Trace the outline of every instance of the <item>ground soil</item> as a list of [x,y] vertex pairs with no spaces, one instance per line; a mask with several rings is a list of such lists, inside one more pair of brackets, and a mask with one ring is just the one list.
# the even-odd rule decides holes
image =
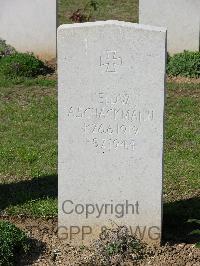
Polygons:
[[94,265],[114,265],[116,266],[121,265],[125,266],[137,265],[144,266],[148,265],[157,266],[173,265],[182,266],[200,266],[200,249],[196,248],[194,244],[180,243],[181,242],[173,243],[165,243],[160,247],[145,247],[141,258],[135,258],[133,254],[128,254],[128,256],[119,255],[113,255],[111,258],[109,263],[105,264],[100,264],[100,258],[95,254],[99,252],[92,247],[88,249],[83,247],[75,248],[68,243],[57,238],[57,219],[44,219],[40,218],[36,219],[25,217],[2,216],[1,219],[8,220],[27,232],[31,240],[31,251],[28,255],[23,255],[17,264],[21,266],[26,265],[42,266],[49,265],[63,265],[65,266],[86,265],[90,266]]
[[168,75],[167,80],[169,82],[184,83],[191,83],[200,84],[200,78],[189,78],[180,76],[174,77],[169,77]]

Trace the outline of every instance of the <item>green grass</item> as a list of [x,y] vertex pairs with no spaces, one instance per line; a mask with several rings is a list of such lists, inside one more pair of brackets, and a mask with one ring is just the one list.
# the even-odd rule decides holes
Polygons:
[[0,76],[0,87],[1,91],[3,88],[8,88],[16,85],[26,87],[36,86],[51,87],[55,87],[56,83],[57,83],[56,79],[44,78],[44,76],[41,76],[37,78],[27,78],[23,77],[7,78],[1,75]]
[[[99,6],[97,10],[92,13],[91,21],[100,20],[120,20],[133,22],[137,22],[138,20],[138,0],[97,0],[98,6]],[[77,10],[78,9],[84,9],[89,0],[59,0],[59,24],[69,23],[73,22],[69,19],[73,12]]]
[[56,143],[56,124],[57,115],[56,96],[55,88],[35,87],[11,87],[13,88],[2,89],[0,92],[1,101],[0,110],[0,131],[1,135],[0,150],[0,174],[3,175],[19,176],[23,175],[28,176],[36,176],[52,174],[53,169],[55,171],[55,159],[57,154]]
[[36,217],[53,217],[57,216],[57,200],[54,198],[48,198],[48,197],[45,199],[29,200],[29,201],[22,204],[11,206],[9,207],[9,211],[8,209],[10,215],[22,214],[31,216]]
[[170,199],[172,198],[172,194],[176,196],[176,199],[193,191],[200,188],[200,130],[200,121],[199,117],[200,109],[200,103],[199,99],[200,95],[200,84],[180,84],[168,83],[168,89],[166,111],[166,134],[165,157],[165,189],[167,195],[171,195]]
[[185,51],[180,53],[179,53],[172,56],[168,56],[167,71],[168,75],[171,76],[182,76],[192,78],[199,78],[200,76],[200,52],[196,51],[197,52],[189,51]]
[[47,216],[55,215],[57,208],[56,202],[57,192],[56,190],[57,184],[57,101],[56,97],[57,93],[55,87],[55,81],[39,80],[27,79],[23,85],[13,85],[10,87],[0,87],[0,136],[1,134],[0,146],[0,209],[7,209],[10,214],[19,213]]
[[[23,214],[35,216],[57,216],[57,95],[55,86],[43,86],[44,80],[37,84],[32,81],[34,86],[17,85],[9,87],[0,87],[0,133],[1,137],[0,144],[0,208],[5,212],[12,215],[19,214]],[[183,84],[169,83],[168,88],[166,106],[166,122],[165,153],[165,172],[164,193],[167,202],[179,200],[192,196],[200,189],[200,121],[199,117],[200,109],[200,84]],[[169,212],[171,212],[171,208],[169,204]],[[199,218],[197,217],[187,217],[190,218]]]
[[0,220],[0,265],[5,266],[12,266],[16,265],[19,257],[20,252],[21,253],[26,253],[29,251],[30,247],[28,239],[28,236],[20,229],[13,224],[9,222],[3,221]]
[[16,53],[0,58],[0,73],[6,77],[12,78],[17,77],[25,77],[29,78],[31,77],[35,78],[39,76],[40,75],[52,74],[54,70],[49,67],[42,61],[40,59],[29,53],[22,53],[16,52]]

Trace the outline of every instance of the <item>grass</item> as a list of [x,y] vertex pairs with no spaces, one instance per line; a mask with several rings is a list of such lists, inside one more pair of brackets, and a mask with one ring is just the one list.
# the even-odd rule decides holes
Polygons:
[[[30,80],[34,86],[18,85],[0,88],[0,132],[1,136],[0,147],[0,206],[3,211],[11,215],[22,214],[37,216],[57,216],[57,98],[54,83],[43,86],[44,79],[37,83]],[[186,84],[168,83],[168,88],[166,108],[166,130],[165,153],[165,172],[164,193],[167,202],[180,200],[193,195],[200,189],[200,136],[199,132],[200,124],[199,116],[200,110],[200,88],[199,84]],[[171,207],[169,207],[169,212],[171,212]]]
[[56,173],[55,162],[57,153],[56,144],[56,140],[57,136],[56,131],[57,108],[56,103],[56,93],[54,88],[36,87],[21,87],[23,86],[4,89],[0,90],[1,103],[0,107],[1,119],[0,130],[1,134],[0,153],[0,170],[1,175],[19,176],[23,175],[28,176],[35,176],[46,175],[53,172]]
[[[57,161],[57,101],[56,96],[55,81],[50,81],[43,79],[30,80],[26,79],[23,85],[13,85],[10,87],[0,87],[0,133],[1,137],[0,144],[0,202],[0,209],[8,208],[8,213],[25,213],[42,216],[56,214],[56,201],[52,202],[55,198],[56,185]],[[50,177],[52,176],[56,177],[50,181],[50,178],[42,185],[40,177]],[[8,81],[8,84],[15,83],[15,81]],[[28,82],[30,86],[26,86]]]
[[165,178],[166,194],[171,195],[170,199],[172,199],[172,194],[175,194],[177,200],[178,196],[176,193],[182,195],[186,195],[190,192],[200,188],[200,130],[200,121],[199,117],[200,109],[200,103],[199,99],[200,95],[200,84],[180,84],[168,83],[168,90],[166,110],[166,134],[165,157]]
[[8,266],[12,266],[16,265],[17,261],[17,258],[21,252],[26,253],[28,252],[30,247],[27,235],[17,227],[9,222],[1,221],[0,222],[0,265]]
[[166,106],[165,147],[164,166],[164,195],[165,199],[164,210],[164,216],[163,237],[165,240],[180,241],[194,243],[199,240],[190,234],[191,231],[196,229],[195,225],[187,223],[187,220],[193,218],[200,219],[200,134],[200,121],[199,117],[200,109],[200,84],[188,84],[168,83],[168,88]]
[[7,78],[3,76],[0,75],[0,87],[2,91],[4,89],[2,88],[7,88],[18,85],[19,86],[27,87],[36,86],[51,87],[55,87],[56,83],[57,83],[56,79],[45,78],[42,76],[41,76],[37,78],[29,78],[21,77],[11,78]]
[[[97,0],[98,5],[98,9],[92,13],[91,21],[100,20],[109,20],[107,19],[120,20],[134,22],[138,22],[138,4],[139,0]],[[59,0],[59,24],[69,23],[73,23],[70,19],[70,17],[73,13],[75,11],[78,9],[84,9],[89,0]]]

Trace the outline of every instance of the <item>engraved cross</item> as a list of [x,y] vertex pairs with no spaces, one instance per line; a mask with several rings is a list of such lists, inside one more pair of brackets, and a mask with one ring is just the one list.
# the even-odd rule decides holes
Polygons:
[[106,56],[101,56],[100,59],[100,66],[106,66],[106,72],[116,72],[116,66],[121,66],[122,64],[122,59],[121,57],[117,57],[117,52],[115,51],[107,51],[106,54]]

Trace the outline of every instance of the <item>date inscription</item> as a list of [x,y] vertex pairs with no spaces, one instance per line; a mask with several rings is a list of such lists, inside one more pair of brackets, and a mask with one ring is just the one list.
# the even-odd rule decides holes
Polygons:
[[143,129],[143,125],[147,123],[152,125],[154,122],[154,109],[145,107],[141,109],[137,108],[136,101],[134,101],[134,97],[127,92],[109,95],[109,94],[101,91],[93,96],[96,100],[96,104],[92,104],[89,106],[70,106],[66,107],[66,117],[71,120],[78,119],[80,125],[80,131],[83,135],[86,143],[93,146],[93,147],[102,151],[109,151],[113,150],[117,151],[122,149],[128,151],[134,152],[137,146],[137,137]]

